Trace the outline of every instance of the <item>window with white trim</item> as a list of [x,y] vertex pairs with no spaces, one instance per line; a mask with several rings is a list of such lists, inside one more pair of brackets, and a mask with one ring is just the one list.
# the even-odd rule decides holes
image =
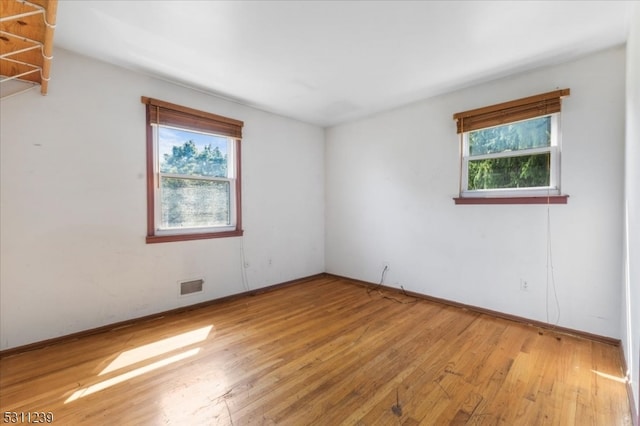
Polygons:
[[242,235],[241,224],[240,191],[240,146],[242,122],[235,120],[153,99],[143,97],[141,101],[147,105],[147,202],[148,206],[147,243],[226,237]]
[[569,95],[569,89],[557,91],[455,114],[461,139],[460,160],[460,194],[456,201],[466,198],[500,198],[504,201],[509,198],[514,199],[561,196],[560,181],[560,97]]

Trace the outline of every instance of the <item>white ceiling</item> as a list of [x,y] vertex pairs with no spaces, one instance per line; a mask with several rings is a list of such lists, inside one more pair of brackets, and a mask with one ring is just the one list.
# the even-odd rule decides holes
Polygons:
[[490,79],[562,61],[625,42],[632,8],[637,1],[264,1],[80,1],[60,0],[54,42],[56,46],[234,100],[248,105],[322,126],[334,125]]

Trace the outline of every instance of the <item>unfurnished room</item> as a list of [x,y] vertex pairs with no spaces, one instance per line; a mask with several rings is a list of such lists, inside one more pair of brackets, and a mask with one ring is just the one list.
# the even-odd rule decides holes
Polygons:
[[0,0],[0,414],[2,424],[117,425],[638,425],[640,368],[640,1],[146,1]]

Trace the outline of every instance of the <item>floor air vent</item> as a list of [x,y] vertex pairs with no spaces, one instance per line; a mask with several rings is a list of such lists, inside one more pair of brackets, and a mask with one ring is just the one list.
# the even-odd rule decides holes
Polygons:
[[204,291],[203,290],[203,286],[204,280],[202,279],[198,279],[196,280],[187,281],[183,282],[180,282],[180,294],[181,296]]

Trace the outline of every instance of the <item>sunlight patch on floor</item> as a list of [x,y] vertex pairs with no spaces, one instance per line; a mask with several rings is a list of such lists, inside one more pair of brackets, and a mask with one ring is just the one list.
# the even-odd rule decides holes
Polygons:
[[146,373],[196,355],[200,350],[200,348],[196,348],[156,362],[109,379],[103,381],[77,391],[72,394],[65,402],[65,404],[72,402],[78,399],[110,387]]
[[180,349],[205,340],[208,336],[213,326],[211,325],[161,340],[145,345],[123,352],[98,374],[103,375],[134,364],[175,350]]
[[596,370],[591,370],[592,372],[601,377],[622,383],[626,383],[627,379],[624,377],[620,377],[601,372],[600,372]]
[[[207,339],[214,325],[210,325],[163,339],[122,352],[105,368],[97,376],[101,376],[140,363],[201,342]],[[103,390],[136,377],[196,355],[202,349],[198,347],[167,357],[113,377],[75,391],[70,397],[65,400],[65,404],[72,402],[83,397]]]

